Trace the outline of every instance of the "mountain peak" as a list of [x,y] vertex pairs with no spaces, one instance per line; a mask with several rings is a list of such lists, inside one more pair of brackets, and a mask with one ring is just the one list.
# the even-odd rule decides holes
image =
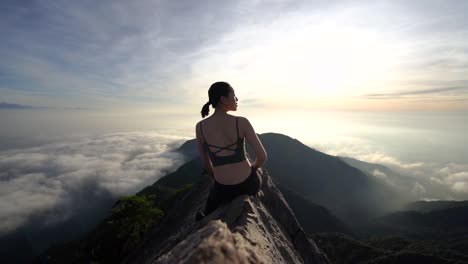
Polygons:
[[327,256],[318,248],[314,241],[307,238],[303,230],[282,194],[273,182],[265,169],[262,174],[263,182],[262,189],[254,196],[243,195],[222,206],[199,222],[194,221],[195,212],[203,208],[211,183],[212,179],[206,179],[196,184],[188,194],[174,205],[165,219],[138,250],[132,253],[124,262],[129,263],[329,263]]

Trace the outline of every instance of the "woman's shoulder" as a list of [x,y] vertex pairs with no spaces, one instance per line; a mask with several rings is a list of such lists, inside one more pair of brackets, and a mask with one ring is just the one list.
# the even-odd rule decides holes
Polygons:
[[196,131],[200,131],[202,129],[202,125],[203,121],[207,120],[205,119],[198,121],[195,126]]
[[247,118],[243,116],[236,116],[236,119],[237,117],[239,123],[245,124],[249,123],[249,122],[248,118]]
[[237,116],[231,115],[231,117],[240,120],[238,121],[243,120],[247,120],[247,118],[243,116]]
[[206,122],[207,120],[209,124],[209,120],[211,119],[211,115],[210,117],[208,117],[198,121],[195,126],[197,130],[200,130],[202,126],[203,123],[203,126],[206,126]]
[[200,126],[198,125],[208,120],[212,119],[212,116],[208,116],[208,117],[202,119],[197,122],[196,126]]
[[[237,119],[239,123],[240,122],[248,122],[248,119],[246,117],[242,116],[228,115],[230,119]],[[211,116],[209,117],[208,117],[199,121],[196,123],[196,127],[198,127],[201,125],[199,124],[211,123],[208,121],[212,119],[212,116]]]
[[252,126],[250,122],[247,117],[241,116],[237,116],[237,125],[239,130],[241,134],[245,134]]

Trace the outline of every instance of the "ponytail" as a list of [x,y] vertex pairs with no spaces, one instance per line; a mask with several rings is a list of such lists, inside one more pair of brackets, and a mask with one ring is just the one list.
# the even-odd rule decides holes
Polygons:
[[207,102],[202,108],[201,112],[202,118],[203,118],[209,114],[209,107],[211,104],[211,102]]
[[216,108],[221,96],[228,96],[229,93],[232,88],[229,83],[225,82],[217,82],[213,84],[210,87],[208,92],[209,100],[202,108],[201,112],[202,118],[203,118],[209,114],[209,107],[211,104],[213,108]]

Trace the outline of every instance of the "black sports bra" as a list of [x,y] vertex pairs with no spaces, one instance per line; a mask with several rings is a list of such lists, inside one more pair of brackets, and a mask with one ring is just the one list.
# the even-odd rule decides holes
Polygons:
[[[202,123],[200,123],[200,128],[203,139],[211,161],[214,167],[218,166],[233,163],[240,162],[246,160],[245,147],[245,138],[239,138],[238,117],[236,117],[237,141],[225,147],[221,147],[213,145],[207,143],[205,138],[203,134]],[[218,153],[224,149],[234,151],[235,153],[231,155],[225,156],[218,156],[214,154]],[[210,151],[209,146],[218,148],[220,149],[214,152]],[[228,148],[235,144],[237,145],[235,149]]]

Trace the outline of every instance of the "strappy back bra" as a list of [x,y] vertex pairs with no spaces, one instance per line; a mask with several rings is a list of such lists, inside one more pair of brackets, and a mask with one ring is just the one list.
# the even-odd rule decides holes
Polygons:
[[[214,167],[227,164],[240,162],[246,160],[245,147],[245,138],[239,138],[238,117],[236,117],[237,141],[225,147],[216,146],[207,143],[205,138],[203,134],[202,123],[200,123],[200,128],[204,143],[209,155],[211,161]],[[229,150],[234,151],[234,154],[226,156],[220,156],[214,155],[223,150]],[[219,150],[212,152],[208,146],[219,148]],[[235,149],[228,148],[236,144],[237,145]]]

